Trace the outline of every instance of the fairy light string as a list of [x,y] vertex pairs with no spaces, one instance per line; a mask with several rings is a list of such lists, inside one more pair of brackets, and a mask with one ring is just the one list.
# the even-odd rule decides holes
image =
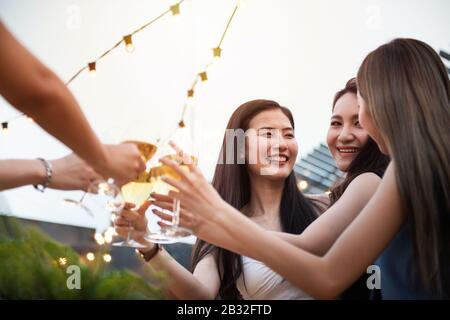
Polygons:
[[[64,84],[68,87],[83,71],[88,70],[91,76],[95,76],[98,63],[110,53],[124,43],[126,50],[130,53],[134,51],[133,36],[150,26],[168,14],[175,16],[181,15],[180,6],[186,0],[181,0],[171,6],[165,11],[150,21],[141,26],[132,32],[123,36],[121,39],[110,48],[104,52],[96,59],[89,62],[81,68]],[[212,49],[212,58],[201,71],[196,74],[191,86],[187,92],[186,101],[182,109],[181,117],[175,130],[179,128],[185,127],[185,115],[188,107],[191,106],[195,95],[195,90],[199,81],[204,82],[208,80],[208,69],[214,61],[221,57],[222,53],[222,44],[228,31],[232,21],[239,7],[243,5],[243,0],[238,0],[222,34],[218,45]],[[23,113],[21,113],[5,121],[1,122],[1,129],[3,134],[8,134],[10,129],[10,123],[26,116],[32,123],[32,118]]]

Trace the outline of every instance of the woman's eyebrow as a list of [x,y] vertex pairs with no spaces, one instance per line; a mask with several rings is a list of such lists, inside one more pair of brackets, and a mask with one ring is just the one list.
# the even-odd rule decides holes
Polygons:
[[290,130],[295,130],[291,127],[286,127],[281,129],[272,127],[260,127],[262,128],[258,128],[258,130],[283,130],[281,131]]
[[331,120],[335,119],[338,120],[342,120],[342,116],[338,115],[332,115],[331,118]]

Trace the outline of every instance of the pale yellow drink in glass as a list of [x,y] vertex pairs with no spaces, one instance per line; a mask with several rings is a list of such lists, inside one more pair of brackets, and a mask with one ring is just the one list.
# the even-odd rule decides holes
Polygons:
[[[136,208],[139,208],[149,197],[152,191],[152,184],[149,180],[149,172],[144,171],[134,180],[121,187],[122,194],[126,202],[135,204]],[[144,161],[147,162],[153,157],[156,152],[157,148],[155,145],[146,142],[136,141],[127,141],[124,143],[132,143],[137,146]]]

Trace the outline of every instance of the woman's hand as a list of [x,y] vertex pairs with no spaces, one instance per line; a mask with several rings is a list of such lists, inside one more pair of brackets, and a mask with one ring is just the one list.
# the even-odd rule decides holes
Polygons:
[[[178,189],[178,192],[170,191],[168,196],[152,195],[156,200],[154,204],[165,209],[171,209],[172,197],[181,200],[181,226],[191,229],[198,238],[215,245],[221,247],[234,251],[239,250],[241,245],[231,237],[227,228],[231,228],[235,227],[236,218],[243,218],[242,214],[223,200],[215,189],[204,177],[200,171],[190,161],[191,157],[178,148],[175,144],[171,143],[171,146],[176,150],[178,155],[183,159],[183,165],[188,166],[189,171],[182,169],[177,163],[166,158],[159,160],[177,172],[180,177],[180,181],[166,177],[162,177],[163,181]],[[165,220],[171,220],[161,212],[154,212],[159,216]]]
[[215,222],[220,218],[220,214],[224,207],[229,206],[220,196],[211,184],[205,178],[202,174],[192,162],[190,156],[186,154],[174,144],[170,145],[175,149],[177,153],[183,160],[183,165],[188,167],[189,171],[183,170],[180,165],[168,158],[161,158],[160,162],[168,166],[178,173],[181,178],[180,180],[176,180],[169,177],[162,177],[163,181],[176,188],[179,192],[169,191],[169,197],[179,199],[184,209],[188,212],[193,214],[193,216]]
[[[63,190],[82,190],[87,191],[90,182],[94,180],[101,179],[101,176],[97,173],[80,158],[76,154],[72,153],[62,158],[49,161],[52,164],[53,172],[52,178],[48,187],[51,188]],[[45,171],[42,167],[43,179],[45,178]]]
[[[196,235],[204,222],[205,224],[205,219],[194,215],[185,209],[182,204],[180,211],[180,215],[179,226],[192,230]],[[151,197],[155,199],[151,204],[165,210],[173,211],[173,201],[174,199],[169,196],[155,193],[151,193]],[[172,222],[172,215],[165,213],[162,210],[154,209],[151,211],[163,221],[158,221],[158,224],[162,227],[170,225]]]
[[[209,243],[222,247],[226,246],[237,251],[237,246],[223,228],[209,219],[206,219],[198,215],[193,214],[183,207],[183,203],[182,202],[180,212],[180,219],[179,226],[192,230],[197,237]],[[157,194],[153,193],[152,196],[154,198],[153,205],[166,210],[172,210],[173,204],[173,200],[170,196]],[[163,219],[157,223],[162,227],[170,225],[172,221],[172,216],[154,208],[153,213],[161,219]]]
[[152,204],[149,200],[137,210],[131,210],[136,206],[130,203],[126,203],[124,208],[115,220],[114,223],[117,234],[126,239],[130,231],[130,238],[146,246],[150,249],[155,245],[151,242],[145,240],[145,236],[147,231],[147,224],[148,222],[145,213],[148,207]]
[[112,145],[104,145],[106,156],[106,161],[99,164],[95,167],[96,171],[103,175],[106,179],[110,177],[114,178],[116,184],[120,186],[136,178],[146,168],[142,157],[136,145],[129,143],[122,143],[124,144]]

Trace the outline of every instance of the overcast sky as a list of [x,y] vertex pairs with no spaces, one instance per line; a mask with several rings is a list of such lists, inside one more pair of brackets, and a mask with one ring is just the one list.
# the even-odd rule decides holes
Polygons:
[[[413,37],[427,42],[436,49],[450,50],[450,2],[446,0],[381,0],[247,0],[245,7],[238,11],[223,44],[222,57],[210,72],[208,84],[198,90],[194,109],[196,126],[201,133],[200,168],[211,178],[228,117],[239,105],[251,99],[262,98],[275,100],[293,110],[296,123],[296,133],[300,148],[300,158],[324,140],[328,126],[333,95],[354,75],[363,58],[376,47],[396,37]],[[134,37],[135,51],[130,55],[122,46],[98,64],[95,79],[84,73],[69,86],[95,130],[106,143],[140,137],[151,141],[165,134],[177,123],[186,92],[194,77],[208,61],[211,50],[217,43],[235,4],[233,0],[186,0],[181,7],[181,15],[177,22],[169,15]],[[25,46],[66,81],[80,68],[110,47],[122,37],[166,10],[175,1],[159,0],[83,0],[0,0],[0,18]],[[82,226],[93,226],[94,221],[79,210],[61,204],[64,197],[81,197],[79,192],[66,193],[48,190],[43,195],[29,186],[0,193],[0,206],[9,213],[21,217]],[[41,130],[38,126],[23,119],[11,123],[9,136],[0,135],[0,158],[53,158],[65,155],[69,151],[62,144]],[[13,117],[17,112],[0,97],[0,122]]]

